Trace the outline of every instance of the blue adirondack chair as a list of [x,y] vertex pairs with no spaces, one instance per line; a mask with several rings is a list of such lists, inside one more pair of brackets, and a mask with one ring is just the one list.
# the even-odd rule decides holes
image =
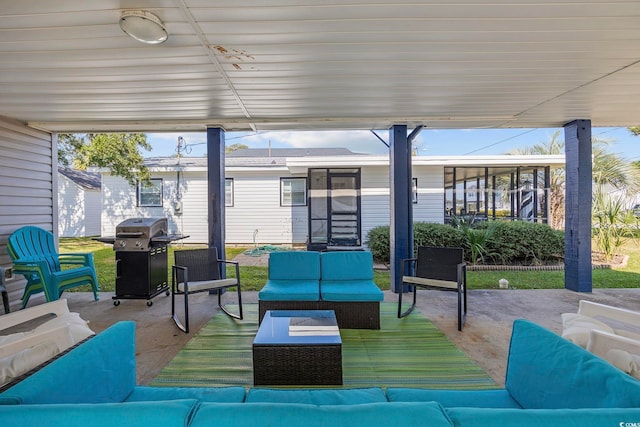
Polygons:
[[75,287],[87,284],[91,286],[95,300],[99,300],[98,293],[99,286],[93,260],[93,253],[80,253],[58,254],[55,247],[53,234],[41,228],[33,226],[24,226],[12,233],[8,240],[7,248],[14,265],[14,273],[23,275],[27,282],[22,298],[22,309],[26,306],[30,296],[43,291],[47,302],[58,300],[63,291]]

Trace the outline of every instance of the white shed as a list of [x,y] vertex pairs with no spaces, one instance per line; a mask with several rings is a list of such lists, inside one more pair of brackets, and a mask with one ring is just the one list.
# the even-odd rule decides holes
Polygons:
[[101,212],[102,208],[101,193],[101,177],[99,173],[95,173],[59,167],[58,172],[58,232],[60,237],[77,237],[98,236],[101,232]]

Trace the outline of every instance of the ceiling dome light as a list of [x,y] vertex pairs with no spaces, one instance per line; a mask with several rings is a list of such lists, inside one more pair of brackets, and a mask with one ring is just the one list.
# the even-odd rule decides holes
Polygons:
[[126,10],[122,12],[119,23],[122,30],[128,35],[141,42],[149,44],[158,44],[168,40],[168,34],[161,20],[155,15],[149,12],[141,10]]

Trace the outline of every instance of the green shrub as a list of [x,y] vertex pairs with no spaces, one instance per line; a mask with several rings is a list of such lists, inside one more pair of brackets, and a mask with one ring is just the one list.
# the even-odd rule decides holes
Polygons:
[[464,233],[459,229],[454,228],[448,225],[443,224],[421,222],[414,224],[414,247],[423,246],[462,247],[465,240]]
[[[414,247],[423,246],[448,246],[450,247],[461,246],[464,238],[462,233],[458,230],[448,225],[431,223],[414,223]],[[370,230],[367,236],[366,244],[371,251],[375,260],[379,262],[386,263],[390,263],[390,227],[386,225],[376,227]]]
[[497,222],[492,235],[487,242],[488,252],[494,254],[493,262],[497,263],[530,265],[543,264],[557,261],[564,256],[564,233],[553,229],[546,224],[522,221],[512,221],[508,222]]
[[390,258],[390,228],[387,224],[386,226],[379,226],[375,227],[368,232],[365,243],[372,253],[373,257],[376,261],[389,264]]
[[[494,221],[489,222],[483,221],[473,225],[480,229],[486,229],[491,225],[492,231],[483,244],[486,255],[484,259],[484,263],[507,264],[542,264],[557,261],[564,256],[564,236],[563,232],[555,230],[545,224],[520,221]],[[462,229],[443,224],[427,223],[414,223],[414,247],[425,246],[468,247],[467,237]],[[390,263],[390,226],[378,226],[368,232],[366,243],[377,262]],[[465,250],[465,256],[469,262],[471,255],[469,250]]]

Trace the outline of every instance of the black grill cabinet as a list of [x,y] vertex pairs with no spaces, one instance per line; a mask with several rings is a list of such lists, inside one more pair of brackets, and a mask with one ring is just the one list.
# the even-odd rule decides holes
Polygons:
[[168,280],[168,244],[172,241],[188,237],[175,234],[167,235],[167,218],[130,218],[117,225],[115,237],[107,237],[97,239],[106,243],[112,243],[115,254],[115,272],[116,276],[115,285],[114,305],[118,306],[121,299],[146,299],[148,307],[153,304],[152,298],[163,292],[169,295]]

